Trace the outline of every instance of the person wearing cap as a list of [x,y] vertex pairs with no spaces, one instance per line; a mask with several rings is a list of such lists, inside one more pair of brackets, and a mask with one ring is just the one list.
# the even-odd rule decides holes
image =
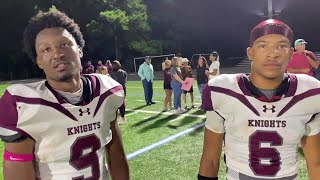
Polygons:
[[294,52],[290,62],[289,62],[287,70],[289,73],[306,74],[311,75],[309,76],[314,76],[312,69],[317,69],[319,65],[319,62],[317,61],[313,52],[309,51],[306,50],[306,46],[307,42],[303,39],[297,39],[294,44],[296,51],[297,52]]
[[220,74],[220,67],[219,54],[215,51],[211,53],[209,57],[210,61],[211,61],[211,65],[209,66],[209,70],[205,71],[206,75],[211,79],[215,77]]
[[299,166],[297,149],[300,144],[307,164],[309,179],[318,180],[320,176],[320,107],[313,104],[320,101],[320,82],[314,78],[301,74],[289,74],[285,73],[289,61],[294,50],[291,46],[293,39],[293,33],[290,27],[281,21],[270,19],[259,23],[250,33],[250,45],[247,49],[248,59],[252,61],[250,74],[224,74],[210,80],[203,91],[202,109],[207,111],[206,116],[203,150],[198,177],[199,180],[217,180],[218,176],[221,153],[224,140],[227,171],[226,179],[231,180],[260,180],[264,179],[289,180],[294,180],[298,178],[298,170]]
[[141,79],[143,85],[146,104],[147,105],[155,104],[156,103],[152,101],[153,93],[153,86],[154,72],[153,67],[151,63],[151,58],[148,56],[145,57],[145,62],[139,66],[138,74]]
[[[193,108],[197,108],[196,107],[194,104],[194,100],[193,87],[192,85],[189,91],[183,90],[182,95],[182,99],[185,106],[184,109],[188,110],[188,109]],[[185,78],[194,78],[192,71],[192,70],[191,66],[188,66],[189,60],[186,58],[182,58],[182,68],[181,66],[182,79],[183,81],[187,79]],[[186,99],[187,93],[191,94],[190,95],[191,100],[191,104],[190,108],[189,107],[187,104],[187,97]]]

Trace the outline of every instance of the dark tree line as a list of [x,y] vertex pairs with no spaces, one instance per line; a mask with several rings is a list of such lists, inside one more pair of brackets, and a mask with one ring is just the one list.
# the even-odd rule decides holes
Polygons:
[[[245,51],[248,44],[249,33],[253,26],[264,18],[260,13],[267,13],[267,0],[243,0],[239,1],[229,0],[220,1],[204,0],[22,0],[2,0],[0,8],[1,31],[0,52],[0,80],[38,77],[44,75],[26,56],[22,50],[22,33],[30,18],[38,12],[58,9],[66,13],[78,23],[84,35],[86,42],[83,61],[90,60],[94,62],[99,60],[118,59],[125,64],[126,70],[133,71],[133,58],[138,56],[180,53],[185,57],[190,57],[195,53],[206,53],[216,50],[220,52],[223,60],[222,64],[230,64],[235,63],[226,59],[230,57],[245,56]],[[274,10],[282,12],[274,18],[282,20],[289,24],[293,29],[297,38],[303,38],[309,42],[309,50],[319,51],[320,43],[319,37],[320,23],[317,19],[320,15],[320,0],[301,1],[295,0],[274,0]]]

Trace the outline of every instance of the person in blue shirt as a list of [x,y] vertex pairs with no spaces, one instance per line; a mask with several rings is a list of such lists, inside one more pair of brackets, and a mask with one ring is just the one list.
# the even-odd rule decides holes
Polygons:
[[151,58],[148,56],[145,57],[145,62],[139,66],[138,74],[141,79],[143,86],[144,90],[145,100],[147,105],[155,104],[156,103],[152,101],[153,93],[153,86],[154,72],[153,67],[151,63]]

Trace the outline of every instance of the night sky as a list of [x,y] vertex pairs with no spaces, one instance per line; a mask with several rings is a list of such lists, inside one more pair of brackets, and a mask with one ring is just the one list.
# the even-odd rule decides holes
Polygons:
[[[250,30],[264,18],[257,15],[262,13],[267,14],[267,0],[164,0],[160,3],[154,0],[145,0],[148,6],[148,10],[156,13],[161,19],[161,14],[168,13],[168,11],[175,11],[177,21],[182,24],[184,31],[189,37],[183,40],[182,54],[189,57],[194,53],[199,53],[210,52],[213,50],[218,50],[222,56],[226,57],[245,56],[249,37]],[[289,25],[293,30],[295,34],[295,38],[303,38],[309,43],[307,49],[314,51],[320,51],[320,19],[320,0],[273,0],[273,5],[274,11],[280,12],[280,15],[274,18],[283,21]]]

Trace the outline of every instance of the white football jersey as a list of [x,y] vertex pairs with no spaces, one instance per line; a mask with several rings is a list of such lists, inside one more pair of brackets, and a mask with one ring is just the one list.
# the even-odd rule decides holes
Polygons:
[[0,102],[0,134],[2,137],[15,136],[18,134],[22,134],[35,139],[35,154],[37,165],[36,171],[38,177],[42,180],[67,180],[76,179],[105,180],[109,178],[106,166],[106,145],[112,140],[112,133],[110,129],[110,123],[116,119],[116,110],[123,104],[124,96],[122,86],[112,79],[103,75],[91,74],[85,76],[87,80],[87,84],[84,88],[84,93],[86,92],[93,96],[87,105],[73,105],[67,102],[55,91],[50,86],[46,81],[20,85],[13,85],[7,88]]
[[317,115],[320,111],[320,106],[313,104],[320,101],[320,82],[314,78],[307,75],[296,75],[288,74],[281,86],[283,93],[279,95],[278,100],[273,102],[263,101],[252,94],[247,76],[242,74],[234,74],[232,75],[222,75],[210,80],[203,93],[203,97],[212,97],[203,99],[203,107],[207,112],[206,128],[217,133],[225,133],[225,149],[226,161],[228,169],[227,176],[227,180],[249,180],[266,179],[289,180],[297,179],[298,165],[297,149],[303,136],[311,136],[320,133],[320,117]]

